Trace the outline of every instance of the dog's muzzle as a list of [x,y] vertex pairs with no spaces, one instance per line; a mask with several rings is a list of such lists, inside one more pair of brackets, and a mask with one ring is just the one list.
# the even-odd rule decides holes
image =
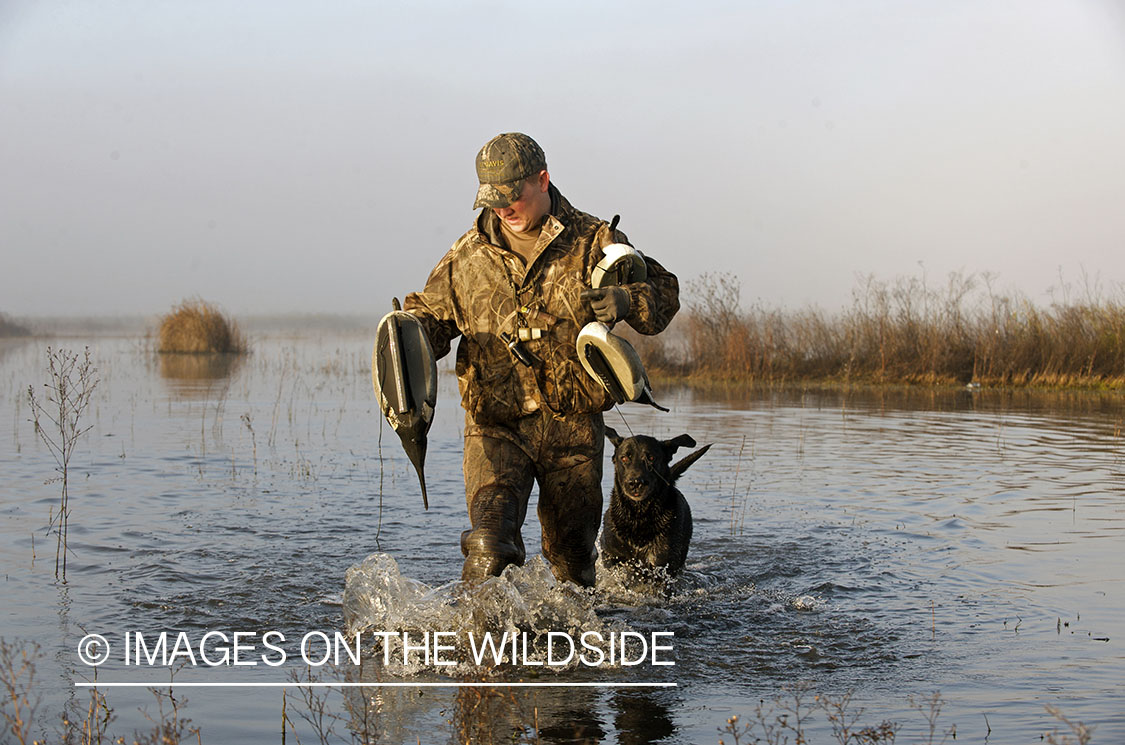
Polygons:
[[641,478],[633,478],[623,482],[624,487],[623,491],[627,497],[635,501],[640,501],[647,498],[650,484],[649,480]]

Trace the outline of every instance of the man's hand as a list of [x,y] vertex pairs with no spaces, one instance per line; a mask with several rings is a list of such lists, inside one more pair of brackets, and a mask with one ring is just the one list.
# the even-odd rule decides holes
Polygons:
[[631,301],[628,291],[620,287],[610,287],[584,290],[581,294],[582,299],[589,301],[597,319],[602,322],[608,324],[621,320],[627,316],[631,307]]

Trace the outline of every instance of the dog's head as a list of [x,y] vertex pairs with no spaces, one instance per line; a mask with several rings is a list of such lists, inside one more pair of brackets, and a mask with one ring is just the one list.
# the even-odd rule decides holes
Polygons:
[[611,428],[606,427],[606,435],[615,448],[613,459],[615,467],[615,485],[621,495],[634,502],[642,502],[668,490],[684,471],[710,448],[709,444],[671,466],[671,459],[679,447],[695,447],[696,441],[685,433],[669,440],[660,440],[644,435],[624,438]]

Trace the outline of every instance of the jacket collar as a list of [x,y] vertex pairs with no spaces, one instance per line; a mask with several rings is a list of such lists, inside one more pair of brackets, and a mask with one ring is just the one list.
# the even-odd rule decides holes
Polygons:
[[[572,222],[571,217],[575,210],[552,182],[547,189],[551,199],[551,208],[543,223],[536,257]],[[500,218],[489,208],[483,208],[477,217],[475,225],[477,231],[486,242],[493,246],[503,246],[504,242],[501,237]]]

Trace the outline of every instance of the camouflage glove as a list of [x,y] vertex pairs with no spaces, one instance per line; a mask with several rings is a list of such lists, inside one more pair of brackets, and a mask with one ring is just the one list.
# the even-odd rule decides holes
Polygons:
[[620,287],[610,287],[584,290],[581,294],[582,299],[589,301],[598,321],[609,324],[621,320],[627,316],[631,307],[631,300],[628,291]]

